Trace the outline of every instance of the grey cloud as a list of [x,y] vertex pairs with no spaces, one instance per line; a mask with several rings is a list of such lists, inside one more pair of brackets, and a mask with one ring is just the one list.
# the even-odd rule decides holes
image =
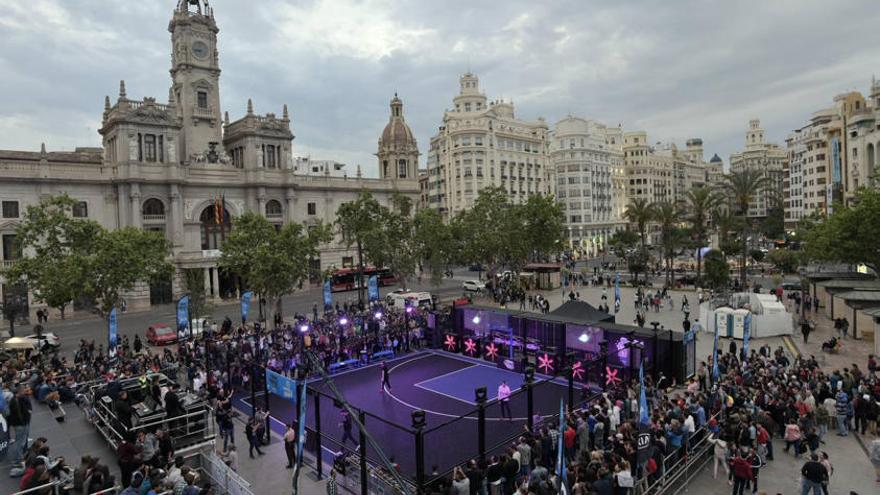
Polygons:
[[[552,123],[570,112],[629,129],[645,129],[655,141],[703,136],[708,155],[717,152],[724,158],[741,147],[748,118],[761,117],[769,138],[781,143],[789,131],[804,124],[812,111],[830,105],[833,95],[851,89],[865,91],[872,72],[880,66],[880,56],[871,43],[880,14],[872,1],[836,1],[837,22],[830,22],[827,1],[667,1],[451,2],[364,0],[246,2],[217,0],[213,2],[220,30],[222,107],[234,118],[244,112],[247,98],[253,96],[257,112],[279,112],[286,102],[293,116],[295,153],[362,164],[367,173],[375,173],[375,143],[388,117],[388,101],[395,90],[404,99],[406,116],[424,152],[457,88],[457,76],[469,68],[478,74],[488,97],[512,99],[520,116],[531,119],[542,116]],[[40,0],[32,2],[1,1],[0,38],[5,41],[0,52],[0,148],[37,149],[43,140],[53,149],[96,144],[104,94],[115,98],[119,79],[126,79],[129,96],[166,98],[169,81],[169,35],[166,28],[175,0],[141,2]]]

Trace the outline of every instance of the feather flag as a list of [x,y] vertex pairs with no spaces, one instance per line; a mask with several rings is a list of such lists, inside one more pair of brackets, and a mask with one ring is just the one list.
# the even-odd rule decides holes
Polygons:
[[565,465],[564,442],[564,435],[566,428],[564,410],[564,402],[560,398],[559,429],[558,437],[556,473],[559,481],[559,493],[567,493],[566,485],[567,479],[567,471]]
[[717,381],[720,374],[718,366],[718,326],[716,323],[714,335],[713,358],[712,356],[713,363],[712,374],[713,382]]
[[642,363],[639,370],[639,385],[640,389],[639,400],[639,417],[638,432],[637,455],[637,460],[640,465],[646,463],[649,457],[650,437],[650,424],[648,404],[646,398],[646,394],[644,382],[644,368]]

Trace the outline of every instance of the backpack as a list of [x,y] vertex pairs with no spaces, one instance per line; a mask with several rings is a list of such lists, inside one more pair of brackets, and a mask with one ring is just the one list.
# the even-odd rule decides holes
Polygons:
[[658,468],[656,460],[652,457],[650,458],[649,458],[646,464],[646,470],[649,475],[650,475],[654,474],[657,470]]

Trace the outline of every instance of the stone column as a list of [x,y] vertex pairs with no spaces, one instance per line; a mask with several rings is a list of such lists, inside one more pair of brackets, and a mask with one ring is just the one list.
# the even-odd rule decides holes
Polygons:
[[265,187],[260,186],[257,191],[257,212],[261,215],[265,215],[266,192]]
[[130,197],[130,217],[131,221],[130,225],[134,226],[138,228],[142,228],[141,201],[140,189],[138,183],[132,183],[130,187],[131,188]]
[[211,286],[211,281],[210,268],[204,268],[204,290],[206,297],[213,294]]
[[117,186],[118,190],[117,196],[118,218],[118,228],[122,228],[128,226],[131,217],[129,212],[130,208],[129,193],[129,186],[126,184],[120,184]]
[[295,197],[293,189],[288,189],[286,193],[286,210],[287,222],[291,223],[295,221]]
[[183,246],[183,220],[182,207],[178,184],[171,184],[169,187],[170,209],[170,214],[166,221],[166,229],[171,228],[170,236],[173,247],[178,247]]
[[219,302],[220,299],[220,294],[219,273],[219,269],[215,266],[212,271],[214,288],[213,293],[214,299]]

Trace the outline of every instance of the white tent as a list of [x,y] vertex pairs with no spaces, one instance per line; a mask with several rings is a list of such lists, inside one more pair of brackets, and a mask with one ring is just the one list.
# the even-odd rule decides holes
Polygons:
[[13,337],[3,342],[3,348],[8,349],[26,350],[29,349],[37,349],[38,345],[36,339],[25,337]]

